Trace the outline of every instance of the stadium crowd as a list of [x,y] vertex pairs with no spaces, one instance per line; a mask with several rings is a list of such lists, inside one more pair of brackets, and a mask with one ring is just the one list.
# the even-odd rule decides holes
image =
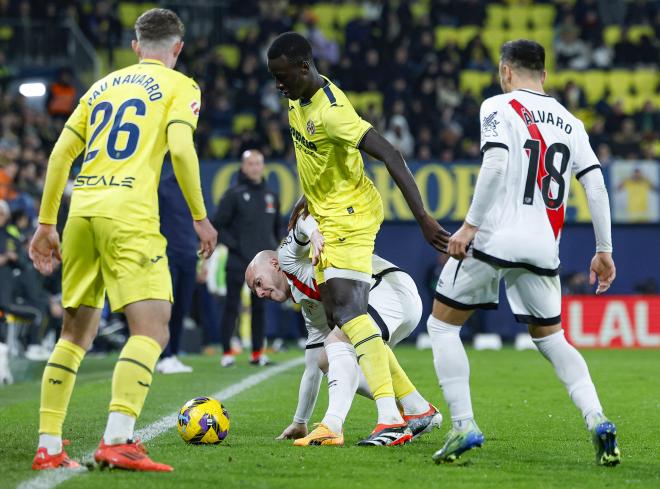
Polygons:
[[[436,26],[485,25],[487,0],[422,2],[433,5],[425,16],[414,15],[414,1],[355,1],[363,15],[348,21],[337,36],[328,36],[319,26],[321,19],[308,7],[318,2],[297,0],[283,1],[260,1],[256,10],[252,2],[226,1],[227,30],[222,33],[224,46],[231,46],[236,62],[207,38],[189,31],[178,68],[198,80],[204,96],[196,140],[200,157],[238,159],[244,150],[258,148],[267,159],[294,159],[285,105],[264,64],[264,50],[275,35],[295,28],[311,40],[320,72],[349,92],[376,92],[382,95],[382,103],[365,103],[358,110],[409,159],[442,161],[473,160],[480,158],[478,114],[481,100],[500,92],[495,65],[485,41],[478,34],[463,47],[450,40],[437,47]],[[0,220],[0,269],[12,268],[14,276],[30,268],[25,246],[37,213],[49,152],[83,88],[65,69],[50,87],[44,111],[33,108],[26,98],[9,90],[13,72],[0,50],[0,201],[8,202],[9,217]],[[553,30],[556,69],[599,69],[657,67],[660,11],[656,2],[646,0],[620,1],[553,1],[556,8]],[[563,87],[548,90],[572,111],[590,106],[596,114],[590,129],[591,143],[604,165],[615,158],[634,159],[656,159],[654,144],[660,132],[660,110],[651,98],[632,114],[606,92],[594,105],[589,103],[582,87],[569,79]],[[132,33],[119,21],[119,2],[0,0],[0,18],[19,21],[73,19],[96,49],[112,51],[129,45]],[[55,325],[62,312],[57,309],[57,279],[42,283],[36,278],[29,279],[38,282],[39,311]],[[459,75],[464,69],[493,74],[491,83],[478,94],[459,89]],[[604,43],[604,28],[619,23],[623,33],[614,46]],[[644,34],[633,42],[627,34],[626,26],[649,25],[655,35]],[[248,124],[236,125],[237,116],[247,115]],[[217,140],[225,141],[225,149],[217,150]],[[658,85],[652,89],[657,103]]]

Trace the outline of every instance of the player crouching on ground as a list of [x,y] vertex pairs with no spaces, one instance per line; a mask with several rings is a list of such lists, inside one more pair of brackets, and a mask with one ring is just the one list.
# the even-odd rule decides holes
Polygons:
[[[323,238],[313,217],[298,220],[277,251],[265,250],[256,255],[246,270],[246,283],[258,295],[281,303],[290,298],[301,305],[308,333],[305,356],[306,366],[301,380],[298,405],[291,425],[284,430],[279,439],[295,439],[294,445],[344,445],[343,425],[356,391],[369,398],[373,398],[358,363],[355,350],[348,337],[338,328],[330,329],[314,274],[314,264],[323,248]],[[396,398],[403,410],[403,417],[414,438],[440,425],[442,418],[438,410],[420,395],[399,364],[390,347],[407,337],[418,324],[422,311],[422,305],[414,282],[410,276],[386,260],[373,255],[373,275],[369,299],[369,316],[379,328],[386,345]],[[312,432],[308,434],[307,425],[315,405],[323,373],[328,374],[329,404],[325,416]],[[384,435],[376,439],[362,441],[360,445],[397,445],[411,440],[393,440]],[[310,257],[310,248],[313,248],[314,261]]]

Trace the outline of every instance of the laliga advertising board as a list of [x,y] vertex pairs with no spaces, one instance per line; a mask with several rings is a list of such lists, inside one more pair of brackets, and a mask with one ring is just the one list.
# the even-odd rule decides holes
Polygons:
[[647,295],[613,296],[577,296],[564,297],[562,307],[562,322],[568,341],[579,348],[660,348],[660,296]]

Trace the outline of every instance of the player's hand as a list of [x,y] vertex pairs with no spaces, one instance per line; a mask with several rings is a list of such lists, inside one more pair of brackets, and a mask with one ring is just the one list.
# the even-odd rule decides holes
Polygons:
[[616,268],[612,258],[611,253],[605,252],[597,252],[592,259],[590,269],[590,284],[593,286],[598,278],[598,286],[596,291],[596,295],[599,295],[607,291],[610,287],[616,276]]
[[433,218],[426,213],[419,222],[423,234],[426,239],[436,250],[447,253],[448,238],[452,235],[447,231]]
[[293,208],[291,214],[287,227],[287,232],[291,231],[295,226],[298,217],[304,218],[309,214],[306,197],[303,195],[296,203]]
[[460,229],[449,238],[448,254],[457,260],[461,260],[467,257],[467,253],[469,245],[473,240],[477,232],[478,228],[469,224],[465,221]]
[[218,235],[217,231],[210,222],[208,218],[205,218],[199,221],[193,221],[195,231],[200,241],[200,248],[198,254],[206,259],[210,258],[216,247]]
[[310,237],[310,241],[312,246],[312,263],[314,266],[318,264],[320,257],[321,253],[324,248],[324,237],[318,229],[315,229],[312,233]]
[[306,423],[299,423],[293,422],[275,439],[279,440],[292,439],[297,439],[305,437],[308,433],[308,429]]
[[55,260],[61,261],[60,242],[59,235],[54,225],[44,224],[39,224],[29,245],[29,256],[37,270],[44,275],[50,275],[53,271],[56,265]]

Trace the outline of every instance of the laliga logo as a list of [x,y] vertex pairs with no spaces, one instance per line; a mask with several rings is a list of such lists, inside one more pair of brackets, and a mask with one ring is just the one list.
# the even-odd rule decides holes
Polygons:
[[194,116],[199,116],[200,110],[201,109],[200,104],[196,101],[194,101],[190,103],[190,107]]

